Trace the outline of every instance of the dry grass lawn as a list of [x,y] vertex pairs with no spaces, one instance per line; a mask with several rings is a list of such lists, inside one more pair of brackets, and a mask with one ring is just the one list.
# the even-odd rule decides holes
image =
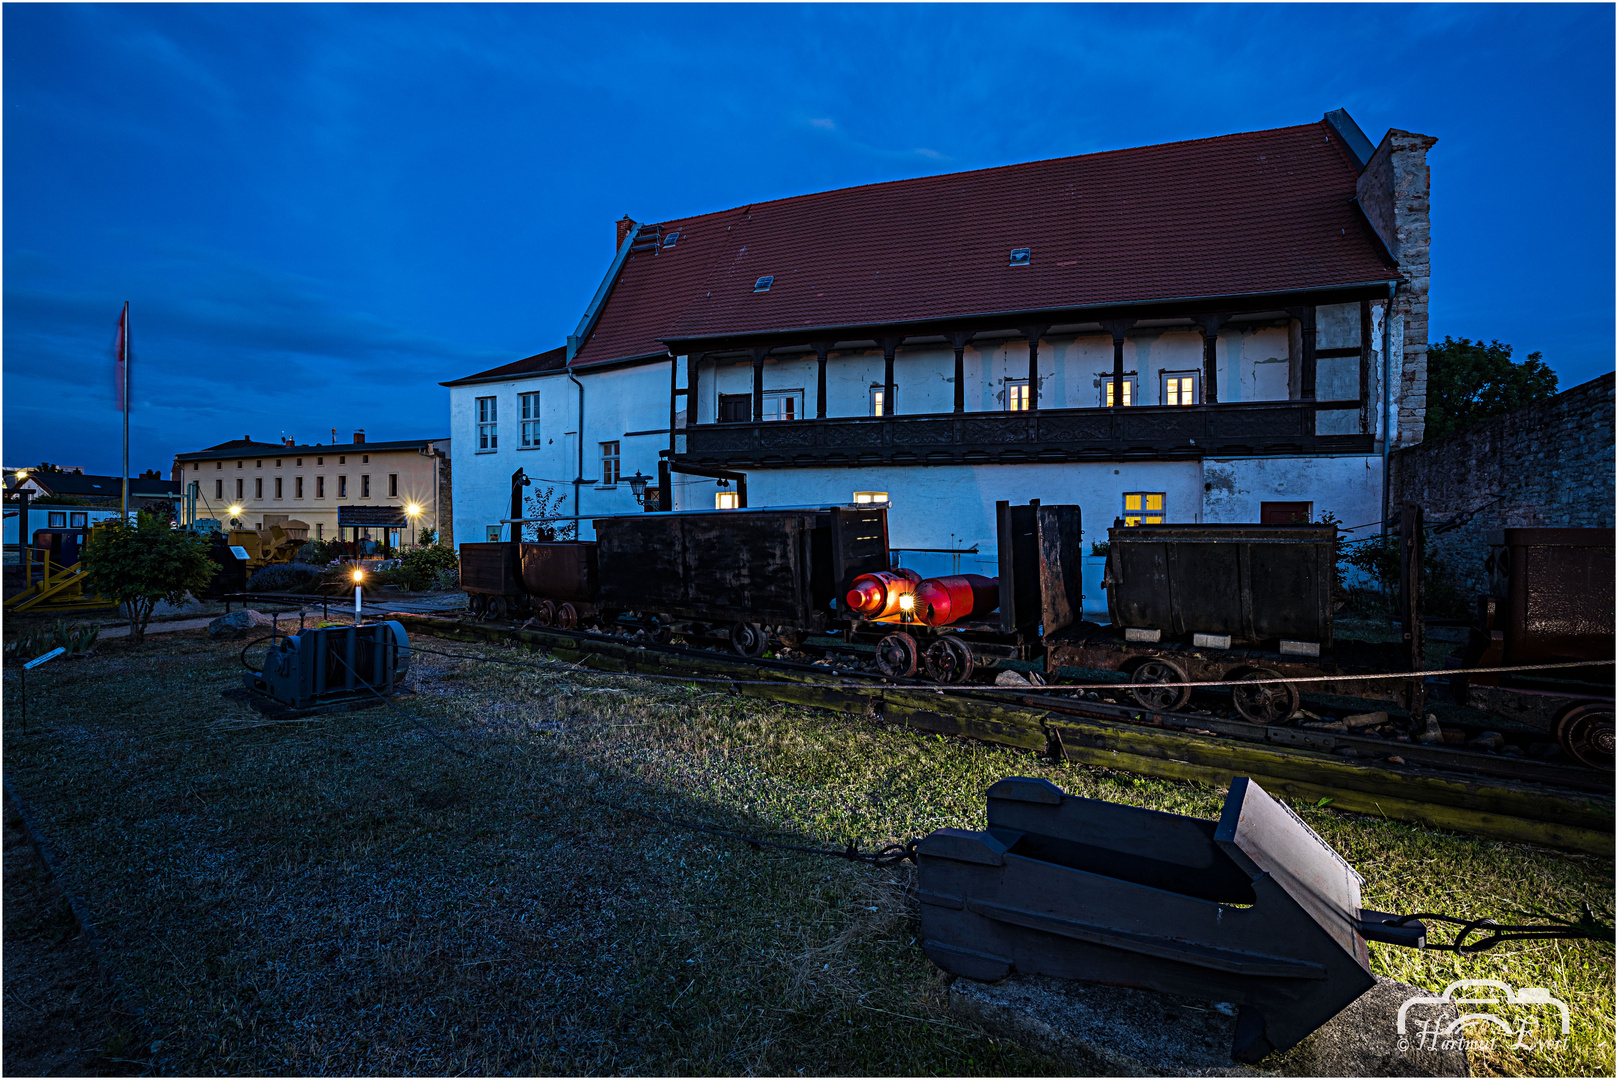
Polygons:
[[[788,841],[876,846],[943,826],[982,827],[984,790],[1003,775],[1045,776],[1072,792],[1212,818],[1223,793],[1056,763],[1025,752],[916,734],[859,717],[735,698],[701,686],[477,663],[477,654],[521,660],[529,654],[417,638],[454,656],[417,655],[411,695],[385,706],[275,724],[219,693],[239,682],[238,649],[192,632],[103,645],[91,658],[43,667],[30,678],[29,734],[18,727],[16,669],[5,671],[5,774],[61,855],[64,882],[92,913],[120,981],[147,1017],[139,1046],[119,1053],[164,1074],[1060,1074],[1064,1067],[953,1020],[943,1010],[945,982],[917,950],[912,873],[776,852],[657,825],[611,808],[620,805]],[[1442,834],[1399,823],[1306,808],[1307,820],[1363,872],[1370,908],[1506,915],[1523,910],[1574,913],[1581,897],[1611,911],[1612,861]],[[1498,1051],[1478,1063],[1483,1073],[1611,1075],[1613,1068],[1613,948],[1596,944],[1532,943],[1465,959],[1372,946],[1378,972],[1438,990],[1455,978],[1492,977],[1547,989],[1573,1006],[1574,1036],[1560,1051]]]

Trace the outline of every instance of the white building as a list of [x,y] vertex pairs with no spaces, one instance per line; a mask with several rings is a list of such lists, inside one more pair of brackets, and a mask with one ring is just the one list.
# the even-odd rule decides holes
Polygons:
[[[960,569],[993,567],[996,500],[1079,503],[1089,543],[1104,540],[1113,520],[1191,522],[1317,520],[1327,513],[1362,535],[1383,520],[1387,449],[1420,441],[1425,392],[1428,137],[1391,130],[1375,149],[1344,111],[1314,124],[846,189],[655,224],[619,223],[617,256],[568,346],[446,384],[451,390],[459,539],[491,537],[509,515],[511,474],[518,468],[566,498],[565,512],[588,515],[638,510],[624,477],[640,471],[680,509],[890,500],[890,540],[897,549],[978,549]],[[941,557],[910,555],[906,562],[932,572]]]

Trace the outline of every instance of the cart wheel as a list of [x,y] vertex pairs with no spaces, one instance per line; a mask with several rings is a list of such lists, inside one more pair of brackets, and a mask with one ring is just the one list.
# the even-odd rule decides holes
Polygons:
[[[1277,723],[1288,719],[1297,712],[1300,702],[1295,684],[1283,683],[1247,687],[1237,686],[1232,688],[1233,703],[1238,713],[1248,721],[1259,724]],[[1241,680],[1279,679],[1284,677],[1276,670],[1259,668],[1251,670],[1240,676]]]
[[570,631],[577,628],[580,622],[577,608],[571,603],[565,602],[556,609],[555,614],[556,625],[561,629]]
[[757,658],[763,655],[767,647],[768,637],[763,628],[757,624],[738,622],[731,628],[729,636],[733,651],[746,658]]
[[469,595],[469,606],[474,615],[482,617],[487,609],[487,598],[484,594],[474,593]]
[[487,606],[489,617],[496,620],[506,618],[508,606],[506,599],[501,596],[494,596],[489,598]]
[[[1133,696],[1142,707],[1156,711],[1174,711],[1182,708],[1190,701],[1191,689],[1176,685],[1188,681],[1185,671],[1173,661],[1162,658],[1152,658],[1137,667],[1131,676]],[[1238,705],[1244,716],[1247,712]]]
[[1555,733],[1560,747],[1573,759],[1588,767],[1610,771],[1614,769],[1614,709],[1610,703],[1586,703],[1569,708],[1555,723]]
[[543,599],[538,602],[535,609],[535,620],[539,625],[548,627],[555,625],[557,610],[553,602],[547,599]]
[[974,670],[975,665],[970,649],[955,637],[942,637],[928,649],[925,659],[927,671],[936,682],[948,685],[963,684],[969,680]]
[[803,631],[788,627],[778,627],[776,633],[779,642],[785,647],[795,649],[801,647],[805,639]]
[[896,632],[886,636],[879,642],[876,657],[877,666],[881,673],[891,678],[907,678],[915,675],[918,666],[919,646],[912,636],[904,632]]

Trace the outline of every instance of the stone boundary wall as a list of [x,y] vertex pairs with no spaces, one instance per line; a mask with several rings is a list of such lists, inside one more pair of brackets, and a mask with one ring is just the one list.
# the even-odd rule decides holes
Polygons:
[[1390,500],[1392,510],[1406,500],[1423,505],[1428,530],[1459,515],[1474,514],[1464,525],[1432,538],[1433,551],[1444,556],[1468,595],[1485,591],[1484,561],[1489,533],[1509,527],[1615,527],[1614,375],[1608,374],[1516,411],[1491,418],[1462,432],[1397,450],[1391,456]]

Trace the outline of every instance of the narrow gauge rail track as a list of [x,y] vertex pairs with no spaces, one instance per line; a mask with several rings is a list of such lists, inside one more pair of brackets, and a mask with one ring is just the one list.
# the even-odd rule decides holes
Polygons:
[[[1159,712],[1078,697],[996,691],[946,693],[930,682],[891,680],[866,671],[774,659],[753,659],[581,630],[523,627],[474,619],[395,613],[386,615],[417,632],[459,641],[519,643],[596,671],[719,680],[737,694],[862,714],[930,733],[967,737],[1141,775],[1226,785],[1237,775],[1250,776],[1274,793],[1311,803],[1328,798],[1334,807],[1486,837],[1609,855],[1614,844],[1613,773],[1415,743],[1401,743],[1333,732],[1259,725],[1193,713]],[[1350,758],[1337,753],[1346,748],[1365,756]]]

